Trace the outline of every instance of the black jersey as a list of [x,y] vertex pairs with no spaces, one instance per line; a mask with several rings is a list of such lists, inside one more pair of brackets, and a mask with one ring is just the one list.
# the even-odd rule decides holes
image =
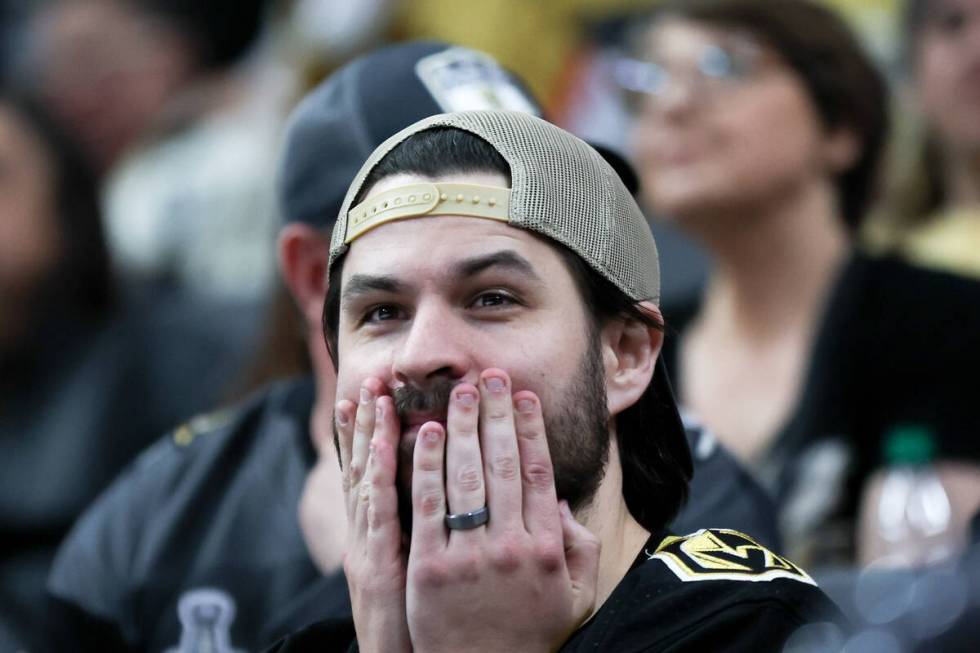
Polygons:
[[[177,650],[180,642],[202,637],[211,639],[214,652],[257,651],[282,636],[316,620],[350,616],[346,585],[341,573],[324,579],[309,558],[297,520],[297,508],[305,480],[315,458],[308,427],[315,392],[312,380],[277,383],[236,408],[190,421],[150,449],[90,508],[61,548],[47,587],[52,600],[49,631],[58,637],[54,651]],[[748,530],[759,529],[773,542],[773,508],[766,495],[709,434],[690,424],[687,433],[696,469],[689,502],[676,521],[684,529],[716,524]]]
[[[651,652],[781,652],[791,637],[806,637],[808,644],[839,641],[849,625],[837,606],[819,589],[807,573],[742,533],[726,529],[703,529],[683,537],[659,534],[650,538],[628,572],[599,610],[560,649],[569,653],[602,652],[630,653]],[[270,649],[268,653],[304,653],[357,650],[351,619],[334,619],[315,624],[287,637]]]
[[51,650],[63,651],[192,651],[183,644],[190,640],[210,641],[213,653],[255,651],[289,631],[319,618],[350,613],[343,575],[323,579],[309,558],[301,536],[296,515],[298,498],[315,456],[308,432],[308,421],[313,400],[313,382],[277,384],[237,409],[194,419],[146,451],[80,520],[57,556],[49,581]]

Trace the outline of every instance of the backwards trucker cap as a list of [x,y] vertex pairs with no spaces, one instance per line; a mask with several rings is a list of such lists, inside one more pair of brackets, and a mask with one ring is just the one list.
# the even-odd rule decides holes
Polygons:
[[327,227],[335,221],[345,194],[357,171],[373,150],[387,138],[422,118],[446,112],[482,109],[507,109],[540,115],[540,107],[517,79],[505,70],[490,56],[474,50],[438,42],[409,42],[379,49],[356,59],[337,71],[305,98],[294,110],[288,123],[277,183],[277,193],[281,212],[285,222],[303,222],[315,227]]
[[[467,111],[426,117],[383,142],[361,167],[347,193],[331,238],[330,267],[358,237],[391,221],[443,215],[464,216],[501,221],[557,241],[577,254],[594,270],[634,300],[660,303],[660,278],[657,248],[649,225],[617,171],[594,148],[564,130],[535,116],[515,111]],[[493,146],[511,168],[511,188],[426,181],[402,186],[371,196],[352,207],[368,175],[389,152],[414,134],[434,128],[454,128],[470,132]],[[689,478],[692,473],[692,464],[684,428],[662,364],[658,362],[653,381],[659,401],[656,415],[648,415],[669,456],[681,465]]]

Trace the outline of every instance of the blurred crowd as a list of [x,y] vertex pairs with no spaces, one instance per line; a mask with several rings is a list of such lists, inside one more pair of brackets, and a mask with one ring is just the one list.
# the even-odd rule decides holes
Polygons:
[[[980,85],[980,0],[697,0],[669,3],[639,0],[486,0],[470,3],[430,0],[0,0],[0,645],[0,651],[41,650],[52,612],[47,579],[60,546],[78,519],[119,474],[148,463],[146,448],[159,441],[184,447],[273,382],[316,379],[300,401],[304,446],[323,457],[329,438],[308,425],[333,392],[319,326],[325,288],[316,245],[332,215],[301,216],[305,201],[282,158],[288,116],[302,96],[354,58],[389,43],[431,38],[487,53],[509,71],[538,105],[499,94],[490,105],[534,111],[628,160],[660,250],[667,335],[662,356],[685,416],[705,427],[767,494],[772,513],[763,516],[788,556],[811,571],[857,624],[839,651],[977,650],[980,603]],[[302,563],[327,575],[339,565],[340,553],[325,546]],[[118,630],[133,651],[152,639],[136,619]],[[277,506],[307,529],[325,527],[301,505]],[[302,463],[296,485],[331,482],[318,466]],[[101,629],[113,627],[112,607],[87,615]],[[154,492],[177,494],[187,481],[176,475]],[[145,611],[141,590],[121,594]],[[177,596],[164,609],[178,619]]]

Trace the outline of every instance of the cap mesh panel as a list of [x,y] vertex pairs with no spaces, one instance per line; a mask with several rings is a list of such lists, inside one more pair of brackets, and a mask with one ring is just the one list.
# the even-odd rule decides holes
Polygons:
[[454,127],[473,133],[490,143],[511,166],[510,224],[540,233],[563,244],[581,256],[589,265],[633,299],[659,302],[659,263],[653,236],[642,213],[614,170],[597,152],[575,136],[541,119],[520,112],[474,111],[438,115],[416,123],[384,142],[372,155],[358,173],[348,192],[332,235],[330,265],[347,249],[343,243],[348,212],[367,175],[388,152],[411,135],[435,127]]

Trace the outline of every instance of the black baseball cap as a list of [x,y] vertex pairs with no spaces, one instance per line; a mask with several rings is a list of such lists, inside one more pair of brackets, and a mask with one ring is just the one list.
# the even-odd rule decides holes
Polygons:
[[458,111],[486,109],[507,109],[542,115],[539,104],[516,77],[504,69],[490,55],[474,50],[433,41],[415,41],[384,47],[354,60],[330,76],[301,101],[289,119],[277,182],[277,193],[282,219],[287,222],[301,222],[317,227],[329,227],[335,222],[346,192],[357,171],[375,148],[392,135],[421,119],[437,114]]

